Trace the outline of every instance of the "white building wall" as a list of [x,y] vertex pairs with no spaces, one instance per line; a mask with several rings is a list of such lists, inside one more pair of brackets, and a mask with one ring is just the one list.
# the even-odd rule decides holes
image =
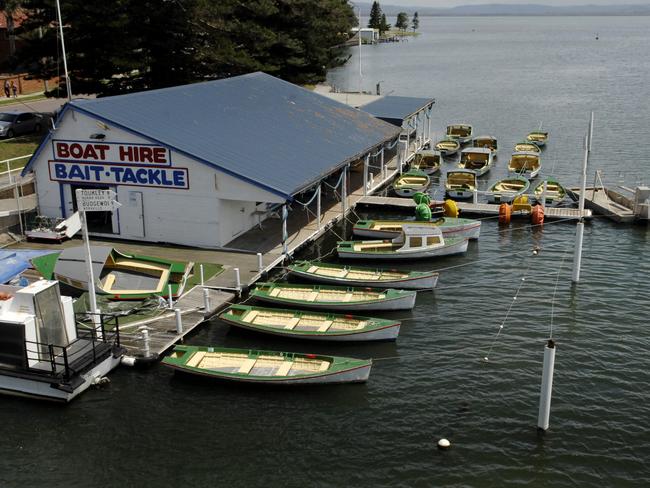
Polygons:
[[[120,184],[108,179],[122,207],[113,214],[113,234],[93,234],[98,236],[172,243],[205,247],[222,247],[236,236],[256,225],[259,217],[255,214],[256,202],[283,203],[283,198],[170,149],[171,169],[187,168],[188,189],[165,187],[161,188],[137,184]],[[56,181],[57,175],[52,176],[53,161],[61,160],[55,156],[54,141],[77,141],[81,144],[156,144],[151,141],[127,131],[100,122],[84,114],[68,110],[49,141],[41,152],[33,167],[35,174],[40,213],[52,217],[67,217],[73,213],[73,195],[70,181]],[[93,140],[88,137],[95,133],[102,133],[107,136],[102,140]],[[109,172],[97,171],[98,177],[104,178]],[[101,161],[95,164],[99,167],[106,161]],[[135,164],[133,168],[144,167]],[[88,184],[96,184],[91,179]]]

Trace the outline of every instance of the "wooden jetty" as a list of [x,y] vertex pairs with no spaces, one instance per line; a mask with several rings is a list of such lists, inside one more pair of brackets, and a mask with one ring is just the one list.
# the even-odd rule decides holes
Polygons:
[[180,309],[182,321],[182,330],[177,330],[176,315],[174,310],[170,309],[163,314],[141,320],[120,325],[120,342],[127,350],[126,356],[156,358],[162,355],[165,351],[184,338],[203,322],[235,299],[235,294],[208,288],[209,307],[207,311],[204,304],[203,287],[195,286],[174,304],[174,309]]
[[[615,188],[595,187],[587,187],[585,190],[585,206],[593,210],[596,214],[605,216],[616,222],[623,223],[630,223],[635,221],[648,220],[648,201],[647,197],[650,193],[650,189],[646,187],[641,187],[634,189],[619,186]],[[580,199],[581,192],[581,188],[568,188],[567,191],[571,197],[576,200]],[[645,195],[646,199],[642,199]]]
[[[403,209],[414,210],[416,206],[415,202],[411,199],[375,196],[366,196],[359,199],[359,204],[374,206],[386,206]],[[499,216],[499,204],[478,203],[464,202],[456,202],[456,204],[463,215],[484,216]],[[579,220],[580,218],[589,219],[592,217],[592,211],[586,208],[581,214],[579,210],[574,208],[554,207],[546,207],[545,212],[545,218],[550,219],[560,219]],[[520,210],[512,213],[513,216],[530,216],[530,211]],[[440,205],[445,202],[436,201],[435,204]]]

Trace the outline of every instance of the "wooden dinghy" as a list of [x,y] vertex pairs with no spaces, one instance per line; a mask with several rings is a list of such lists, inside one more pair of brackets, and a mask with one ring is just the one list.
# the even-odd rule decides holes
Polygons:
[[414,160],[413,169],[416,170],[421,171],[429,175],[434,174],[440,170],[442,156],[440,151],[432,150],[421,150],[416,153]]
[[439,141],[434,145],[434,149],[440,152],[442,156],[450,156],[456,154],[460,149],[461,143],[457,140],[449,138],[446,138]]
[[422,171],[412,170],[404,173],[397,178],[393,185],[393,190],[398,196],[405,197],[411,197],[416,193],[426,191],[430,184],[430,179],[428,175]]
[[498,143],[496,138],[491,136],[479,136],[472,139],[472,146],[475,148],[485,148],[489,149],[492,153],[495,158],[498,148]]
[[314,261],[298,261],[288,266],[290,275],[311,281],[347,286],[366,286],[380,288],[422,289],[435,287],[438,279],[438,273],[433,271],[403,271],[392,269],[380,269],[361,267],[357,267]]
[[401,323],[398,321],[352,315],[345,315],[320,312],[309,312],[297,310],[267,308],[244,305],[233,305],[218,315],[221,320],[237,327],[258,332],[286,337],[313,340],[348,341],[395,341],[399,333]]
[[[107,246],[91,246],[91,255],[95,281],[96,294],[104,295],[113,300],[140,300],[156,296],[168,298],[170,288],[174,299],[182,294],[187,280],[193,269],[193,263],[173,261],[144,255],[129,254]],[[65,249],[61,252],[33,259],[32,263],[45,279],[57,280],[79,291],[88,291],[88,283],[84,248],[80,246]]]
[[256,284],[250,295],[260,301],[294,307],[340,311],[383,310],[411,310],[415,304],[416,292],[403,290],[343,287],[323,285],[306,285],[268,282]]
[[475,190],[477,189],[477,174],[470,170],[460,170],[452,170],[447,172],[445,186],[446,193],[449,197],[459,199],[465,199],[472,198]]
[[535,143],[537,146],[541,147],[545,146],[548,141],[549,137],[549,133],[540,131],[533,131],[528,134],[526,138],[527,141]]
[[491,186],[487,194],[488,203],[493,203],[497,204],[504,203],[511,203],[514,199],[528,190],[530,186],[529,180],[523,177],[518,176],[514,176],[497,181],[495,184]]
[[516,153],[513,153],[508,166],[509,173],[529,179],[529,180],[535,178],[538,174],[541,168],[541,159],[539,154],[530,152],[520,152]]
[[468,148],[462,150],[459,165],[461,169],[471,170],[475,172],[476,176],[479,177],[483,175],[489,171],[492,165],[493,159],[493,155],[490,149],[486,148]]
[[[537,202],[542,203],[547,206],[552,206],[557,205],[563,201],[566,196],[566,189],[556,180],[552,178],[548,178],[535,186],[534,193]],[[544,185],[546,182],[546,190],[544,190]]]
[[252,383],[268,385],[298,385],[366,382],[372,365],[372,360],[366,360],[323,355],[211,347],[176,345],[170,356],[163,359],[162,364],[180,372],[222,380],[244,383]]
[[472,140],[473,130],[472,126],[467,124],[453,124],[448,126],[447,127],[446,135],[449,138],[457,140],[460,144],[464,144]]
[[418,227],[416,222],[415,225],[403,226],[401,235],[391,240],[345,241],[337,242],[337,251],[340,258],[368,259],[382,259],[386,260],[431,258],[463,253],[468,249],[468,239],[457,237],[444,238],[439,228]]
[[514,152],[524,152],[541,153],[541,148],[536,144],[532,142],[527,141],[523,141],[518,143],[514,147]]
[[481,222],[477,220],[461,218],[442,217],[428,221],[398,220],[360,220],[355,223],[353,227],[353,232],[356,236],[377,239],[391,239],[400,235],[402,228],[406,225],[414,225],[428,227],[439,227],[445,237],[464,237],[470,239],[478,239],[480,234],[481,226]]

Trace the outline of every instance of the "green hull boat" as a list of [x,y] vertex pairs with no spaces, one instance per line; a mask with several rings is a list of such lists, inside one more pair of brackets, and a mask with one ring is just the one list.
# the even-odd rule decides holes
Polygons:
[[272,385],[293,385],[355,383],[367,381],[372,364],[372,360],[365,360],[323,355],[211,347],[184,346],[180,345],[175,347],[171,355],[163,359],[162,364],[177,371],[198,376],[233,382]]
[[389,341],[396,340],[401,326],[399,321],[352,315],[335,314],[322,312],[310,312],[297,310],[268,308],[237,304],[231,306],[219,314],[218,318],[231,325],[248,330],[290,338],[311,340],[346,341]]

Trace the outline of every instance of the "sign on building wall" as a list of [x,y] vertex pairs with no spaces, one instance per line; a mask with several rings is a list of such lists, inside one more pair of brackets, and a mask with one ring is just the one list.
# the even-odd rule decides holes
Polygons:
[[112,143],[52,140],[54,160],[48,161],[50,180],[63,182],[137,186],[182,189],[189,189],[189,176],[187,168],[173,167],[170,152],[166,147],[142,144]]

